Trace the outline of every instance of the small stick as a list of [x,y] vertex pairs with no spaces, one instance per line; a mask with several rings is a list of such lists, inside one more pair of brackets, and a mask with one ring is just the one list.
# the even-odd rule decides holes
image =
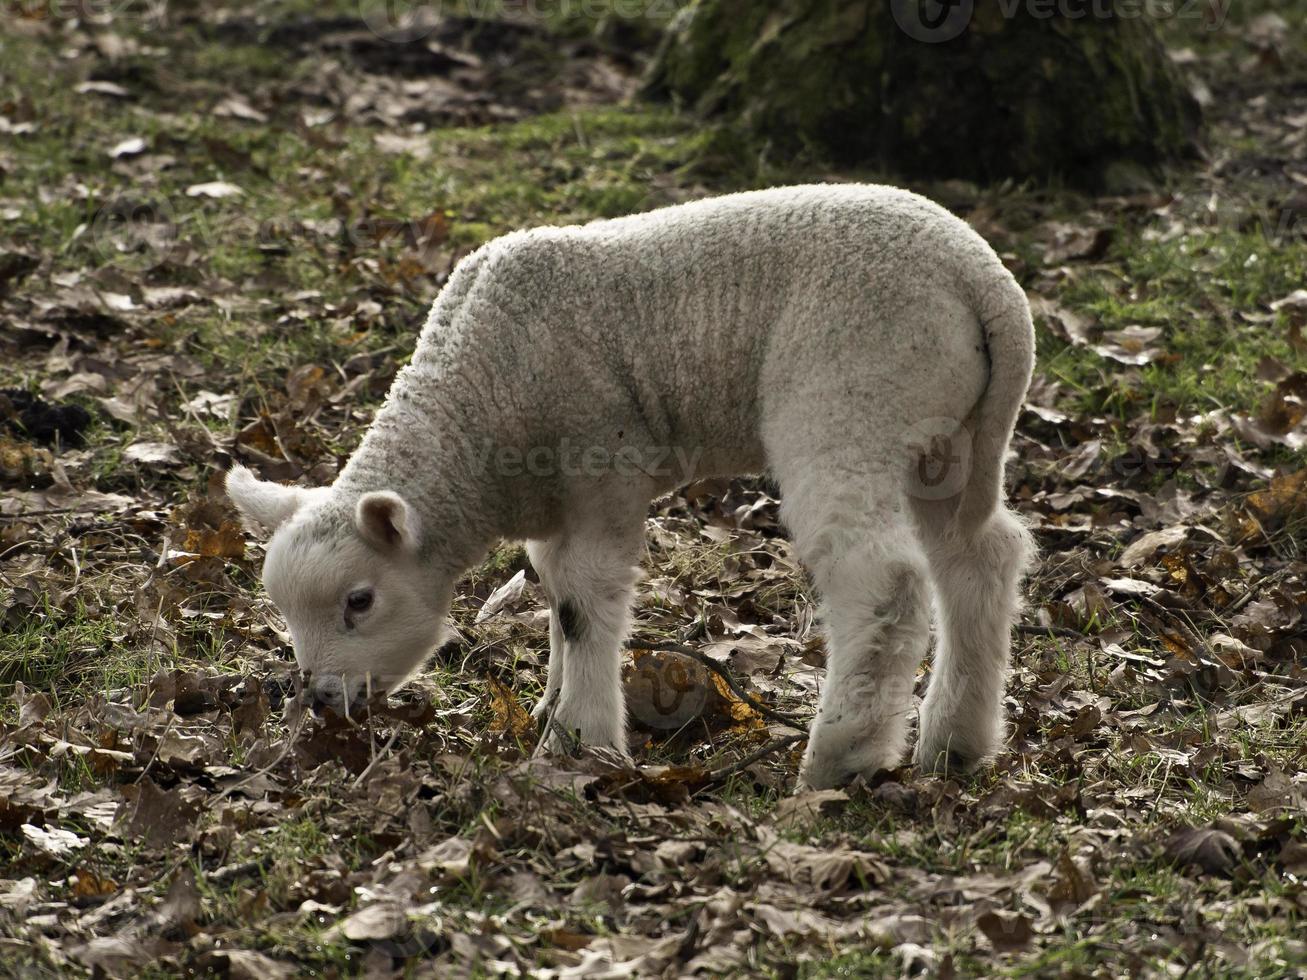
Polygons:
[[357,789],[368,775],[372,772],[378,762],[382,760],[398,738],[400,731],[400,726],[397,724],[388,740],[382,748],[369,763],[367,767],[358,775],[351,785],[351,789]]
[[539,757],[543,752],[545,742],[554,725],[554,718],[557,710],[561,688],[556,688],[549,698],[544,715],[545,721],[537,744],[530,757],[532,759]]
[[250,783],[260,776],[268,774],[285,760],[292,750],[305,724],[306,713],[301,713],[295,726],[288,734],[284,745],[273,761],[244,777],[220,792],[205,805],[211,810],[215,805]]
[[1200,656],[1204,661],[1211,662],[1216,659],[1208,645],[1192,628],[1186,619],[1177,610],[1173,610],[1149,596],[1140,595],[1136,598],[1156,615],[1170,622],[1174,627],[1189,644],[1196,654]]
[[721,678],[735,695],[759,713],[792,728],[800,728],[806,730],[806,720],[795,715],[773,709],[755,698],[744,690],[725,667],[698,651],[684,644],[667,641],[647,641],[632,637],[625,644],[626,648],[666,652],[675,652],[691,658]]
[[780,737],[769,742],[753,753],[730,765],[713,770],[708,774],[706,784],[713,784],[721,782],[767,756],[773,753],[784,749],[798,742],[806,740],[806,735],[799,734]]
[[1048,626],[1033,624],[1016,624],[1015,628],[1019,635],[1028,636],[1045,636],[1049,635],[1073,639],[1089,639],[1087,635],[1074,629],[1064,627]]
[[1268,573],[1259,577],[1251,583],[1244,594],[1224,609],[1219,610],[1222,616],[1228,618],[1243,609],[1253,598],[1265,583],[1276,577],[1274,573]]

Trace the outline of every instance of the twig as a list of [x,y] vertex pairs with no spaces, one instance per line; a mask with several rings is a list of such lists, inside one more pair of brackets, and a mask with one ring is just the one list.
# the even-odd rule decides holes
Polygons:
[[1194,652],[1206,662],[1212,662],[1215,658],[1206,642],[1195,632],[1187,620],[1177,611],[1171,609],[1149,596],[1141,595],[1136,597],[1140,603],[1165,620],[1170,622],[1173,626],[1190,645]]
[[721,782],[760,760],[773,753],[784,749],[798,742],[805,741],[808,736],[801,734],[780,737],[769,742],[753,753],[730,765],[710,771],[706,779],[707,784],[713,784]]
[[176,715],[170,715],[162,735],[158,738],[155,749],[150,758],[133,783],[139,783],[146,775],[157,759],[164,745],[166,739],[172,730]]
[[1049,635],[1073,639],[1088,639],[1089,637],[1080,631],[1071,628],[1033,624],[1016,624],[1015,628],[1018,634],[1025,636],[1044,636]]
[[549,734],[554,725],[554,720],[558,705],[561,688],[556,688],[549,697],[544,714],[544,722],[538,742],[530,757],[532,759],[539,757],[542,753]]
[[261,776],[266,775],[281,764],[295,746],[296,741],[304,727],[307,711],[299,715],[294,729],[288,733],[284,746],[277,756],[271,762],[246,776],[220,792],[206,804],[209,809]]
[[1240,611],[1246,606],[1268,581],[1277,577],[1276,573],[1267,573],[1254,580],[1242,596],[1223,609],[1219,610],[1221,616],[1227,619]]
[[360,774],[355,779],[351,785],[351,790],[357,789],[375,767],[385,756],[397,740],[401,727],[397,724],[388,740]]
[[223,448],[189,404],[181,384],[174,373],[170,371],[169,376],[178,394],[181,407],[202,432],[213,450],[220,452]]
[[721,678],[735,695],[759,713],[792,728],[799,728],[806,731],[807,720],[795,715],[773,709],[744,690],[725,667],[698,651],[684,644],[670,641],[656,641],[631,638],[625,644],[626,648],[677,653],[691,658]]

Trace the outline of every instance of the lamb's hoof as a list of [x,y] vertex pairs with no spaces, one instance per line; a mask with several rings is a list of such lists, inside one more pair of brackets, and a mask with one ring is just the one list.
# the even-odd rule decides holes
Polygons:
[[591,757],[616,768],[634,768],[633,758],[625,748],[606,743],[600,744],[586,742],[570,733],[560,733],[556,731],[544,740],[544,749],[551,754],[572,758]]
[[[581,725],[571,725],[559,720],[557,712],[549,723],[549,731],[544,733],[543,742],[545,750],[553,754],[577,757],[585,750],[595,750],[610,761],[620,758],[626,765],[631,765],[631,758],[628,751],[624,731],[613,731],[610,725],[596,731],[592,728],[589,732]],[[541,718],[538,723],[543,727],[547,718]]]
[[549,731],[544,735],[543,742],[544,750],[551,754],[573,757],[579,756],[583,744],[578,734],[567,730],[555,722]]
[[983,762],[984,756],[963,751],[956,748],[946,748],[928,751],[919,746],[914,761],[922,772],[942,776],[968,775],[976,771]]
[[902,756],[894,753],[876,753],[876,760],[868,764],[858,764],[863,760],[853,760],[847,757],[826,759],[812,752],[811,747],[800,769],[797,791],[833,789],[848,785],[860,776],[869,784],[878,773],[894,769]]

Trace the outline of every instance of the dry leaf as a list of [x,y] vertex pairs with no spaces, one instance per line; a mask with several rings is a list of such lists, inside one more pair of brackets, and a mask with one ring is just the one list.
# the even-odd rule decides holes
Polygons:
[[490,727],[492,731],[507,733],[515,737],[520,737],[536,728],[530,713],[523,708],[509,688],[493,677],[487,677],[487,685],[491,694],[491,707],[494,717]]
[[1165,854],[1177,864],[1183,866],[1195,866],[1208,873],[1226,875],[1243,859],[1242,851],[1237,841],[1227,833],[1213,827],[1184,828],[1171,836],[1165,844]]
[[190,197],[200,197],[218,199],[241,195],[244,193],[240,187],[232,183],[224,181],[213,181],[191,185],[185,189],[185,194]]
[[496,615],[508,607],[516,603],[523,593],[526,584],[525,569],[514,574],[506,583],[495,590],[487,599],[475,617],[475,622],[480,623]]
[[91,843],[89,838],[81,837],[71,831],[58,828],[43,828],[28,824],[23,824],[21,830],[25,838],[39,850],[52,857],[63,858]]
[[986,937],[997,952],[1004,953],[1017,952],[1028,948],[1034,936],[1033,922],[1030,918],[1020,913],[1004,911],[988,911],[977,918],[977,926]]

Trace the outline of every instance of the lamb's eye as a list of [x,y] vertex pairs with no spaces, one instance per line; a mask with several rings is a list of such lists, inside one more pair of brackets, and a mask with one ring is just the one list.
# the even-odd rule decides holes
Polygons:
[[371,589],[355,590],[347,595],[347,607],[349,611],[357,613],[365,612],[373,605],[374,595]]

